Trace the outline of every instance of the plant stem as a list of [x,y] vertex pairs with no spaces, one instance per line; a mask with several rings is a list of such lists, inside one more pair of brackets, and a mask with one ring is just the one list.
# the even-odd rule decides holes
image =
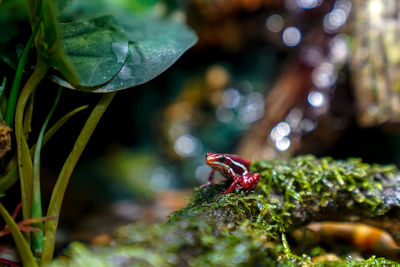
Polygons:
[[[42,216],[41,194],[40,181],[40,155],[45,131],[47,127],[49,121],[56,107],[60,97],[62,89],[60,86],[57,95],[53,105],[44,122],[39,134],[34,154],[33,169],[33,178],[32,185],[33,189],[32,204],[32,218],[41,218]],[[40,257],[42,251],[43,243],[43,222],[38,222],[32,226],[39,229],[40,233],[32,233],[32,245],[31,243],[32,250],[37,258],[41,258]]]
[[41,266],[48,264],[51,262],[53,256],[56,233],[62,202],[69,180],[73,170],[76,165],[78,160],[90,138],[101,117],[111,102],[116,93],[114,92],[102,96],[100,100],[91,113],[80,133],[76,141],[72,150],[64,164],[58,178],[55,186],[53,190],[47,214],[48,217],[56,216],[58,219],[45,221],[44,231],[45,235],[41,262]]
[[5,117],[5,121],[8,126],[12,127],[17,99],[23,71],[28,57],[29,50],[33,43],[36,34],[38,30],[42,20],[44,13],[44,5],[43,3],[41,8],[39,17],[35,23],[32,33],[24,49],[21,57],[18,63],[16,71],[12,85],[6,109]]
[[[21,187],[22,208],[23,218],[27,219],[31,218],[32,204],[32,179],[33,171],[32,160],[29,152],[29,148],[24,134],[23,123],[24,113],[27,101],[40,82],[44,77],[48,67],[47,63],[43,59],[39,54],[38,56],[37,66],[36,64],[34,71],[26,83],[20,94],[17,105],[15,117],[15,132],[17,145],[18,165]],[[29,237],[28,233],[25,237]]]
[[1,203],[0,204],[0,213],[9,228],[15,242],[18,252],[23,264],[23,266],[30,266],[34,267],[38,265],[37,264],[33,256],[28,244],[24,238],[16,223]]
[[31,130],[31,124],[33,113],[34,108],[34,104],[35,94],[36,90],[34,90],[28,100],[27,105],[25,109],[23,123],[23,128],[26,139],[28,139],[29,133]]

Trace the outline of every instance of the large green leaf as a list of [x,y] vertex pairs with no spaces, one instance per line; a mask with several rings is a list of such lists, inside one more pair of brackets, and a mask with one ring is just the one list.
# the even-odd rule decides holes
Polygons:
[[145,14],[160,14],[160,9],[156,10],[157,3],[162,6],[165,4],[157,0],[84,0],[86,1],[78,0],[54,0],[57,1],[70,1],[70,3],[59,15],[60,20],[66,22],[72,21],[78,19],[78,18],[98,16],[100,14],[111,14],[118,18],[121,13],[128,13],[135,16],[139,13],[142,15]]
[[[125,16],[116,18],[129,39],[129,54],[124,65],[115,77],[103,85],[95,88],[79,88],[77,89],[93,92],[107,92],[120,90],[132,87],[147,82],[160,74],[173,64],[182,54],[196,42],[197,38],[194,32],[189,28],[183,24],[177,22],[150,17],[133,18]],[[64,83],[60,83],[64,86],[71,88],[73,87]]]
[[79,79],[75,71],[66,58],[63,51],[58,27],[58,23],[54,9],[54,5],[53,0],[27,0],[28,10],[31,24],[33,28],[38,19],[43,6],[44,8],[44,13],[39,30],[35,38],[35,46],[40,56],[46,59],[50,65],[61,72],[72,85],[79,85]]
[[97,86],[105,83],[114,77],[120,71],[124,64],[128,54],[128,39],[117,24],[112,16],[102,16],[92,19],[60,24],[60,31],[64,52],[67,58],[74,68],[78,75],[79,79],[79,85],[85,87]]
[[97,92],[106,92],[124,89],[144,83],[156,77],[168,68],[189,48],[196,42],[197,38],[193,31],[186,26],[180,23],[152,18],[143,18],[141,19],[133,19],[120,22],[126,33],[130,42],[129,51],[129,55],[124,66],[118,74],[111,81],[99,88],[94,89]]

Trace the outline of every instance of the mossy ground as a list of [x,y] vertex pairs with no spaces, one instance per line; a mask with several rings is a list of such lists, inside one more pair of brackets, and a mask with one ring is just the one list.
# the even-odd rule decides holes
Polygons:
[[396,264],[386,259],[372,257],[366,260],[355,260],[349,257],[342,258],[339,262],[312,263],[310,255],[294,255],[285,239],[293,230],[321,216],[329,217],[329,214],[350,214],[370,218],[385,216],[390,211],[399,207],[399,192],[398,188],[399,172],[394,166],[368,165],[357,159],[351,159],[347,161],[336,161],[329,158],[317,159],[312,156],[304,156],[287,160],[265,161],[255,162],[252,166],[252,171],[261,173],[262,178],[256,189],[246,194],[242,190],[225,195],[220,193],[226,187],[227,183],[197,190],[186,208],[172,214],[166,224],[148,226],[137,224],[127,226],[118,230],[115,244],[108,247],[94,247],[88,248],[79,243],[72,244],[68,254],[70,258],[57,260],[53,266],[237,266],[387,266]]

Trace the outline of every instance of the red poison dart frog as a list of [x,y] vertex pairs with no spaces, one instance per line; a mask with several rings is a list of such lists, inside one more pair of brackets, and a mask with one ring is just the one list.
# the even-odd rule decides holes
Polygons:
[[206,162],[212,169],[207,183],[200,187],[205,187],[214,184],[213,180],[215,171],[218,171],[222,174],[227,178],[232,178],[233,181],[227,190],[222,193],[224,194],[229,193],[237,189],[247,189],[246,193],[250,190],[255,188],[259,181],[260,177],[259,173],[250,174],[250,170],[249,169],[251,162],[240,157],[236,155],[227,154],[223,154],[208,152],[206,156]]

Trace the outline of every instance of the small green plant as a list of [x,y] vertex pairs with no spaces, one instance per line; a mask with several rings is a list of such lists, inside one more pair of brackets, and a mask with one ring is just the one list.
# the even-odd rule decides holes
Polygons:
[[[16,143],[14,147],[15,156],[6,163],[5,174],[0,180],[0,192],[3,202],[8,189],[18,181],[21,185],[22,209],[23,221],[32,223],[31,231],[22,232],[20,227],[0,202],[0,213],[13,237],[20,257],[24,266],[42,266],[48,264],[53,258],[56,231],[64,194],[73,170],[96,126],[118,90],[127,89],[146,82],[157,76],[170,66],[190,47],[196,42],[196,36],[189,28],[182,24],[168,20],[163,20],[150,16],[137,16],[121,8],[108,8],[111,2],[96,0],[89,1],[49,0],[27,0],[25,4],[20,0],[8,0],[0,3],[0,25],[2,29],[12,29],[1,36],[0,58],[11,66],[15,63],[16,70],[12,84],[8,89],[5,76],[0,89],[0,119],[5,120],[4,129],[6,143],[2,152],[10,154],[10,133],[14,134]],[[51,196],[50,202],[44,218],[41,198],[40,167],[40,156],[42,147],[68,119],[87,106],[78,107],[61,118],[46,131],[49,122],[64,88],[103,94],[90,114],[60,172]],[[34,105],[34,92],[46,77],[60,85],[54,103],[45,120],[36,140],[29,139],[31,122]],[[17,22],[28,21],[33,32],[19,57],[13,57],[14,51],[8,48],[21,45],[13,35]],[[23,72],[29,73],[28,65],[35,61],[33,72],[20,90]],[[112,14],[98,16],[108,11]],[[29,148],[28,141],[35,144]]]

